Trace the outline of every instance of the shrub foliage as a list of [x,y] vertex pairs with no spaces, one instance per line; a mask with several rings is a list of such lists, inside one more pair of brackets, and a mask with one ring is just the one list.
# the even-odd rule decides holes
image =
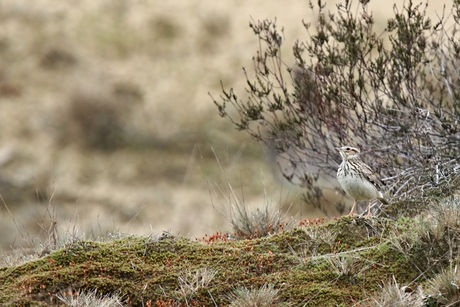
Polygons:
[[359,146],[363,153],[362,157],[381,177],[386,186],[386,195],[398,209],[413,208],[431,198],[451,194],[460,183],[460,123],[460,81],[459,77],[460,55],[459,25],[460,21],[459,1],[454,1],[451,14],[440,16],[436,23],[427,17],[428,5],[408,2],[402,7],[394,6],[394,17],[388,20],[383,30],[377,31],[372,12],[368,8],[366,0],[353,4],[349,1],[339,4],[335,12],[327,11],[321,0],[315,5],[309,3],[316,16],[315,23],[302,22],[310,38],[305,41],[298,41],[293,45],[294,65],[287,65],[282,56],[283,31],[278,29],[276,22],[268,20],[253,22],[250,26],[258,38],[260,47],[254,58],[254,75],[250,76],[246,71],[247,95],[239,95],[232,89],[223,89],[219,99],[213,99],[221,116],[227,118],[240,130],[246,131],[255,139],[274,149],[285,163],[280,163],[283,176],[290,181],[309,188],[306,197],[309,202],[322,206],[326,189],[336,189],[335,175],[340,159],[334,147],[346,145]]

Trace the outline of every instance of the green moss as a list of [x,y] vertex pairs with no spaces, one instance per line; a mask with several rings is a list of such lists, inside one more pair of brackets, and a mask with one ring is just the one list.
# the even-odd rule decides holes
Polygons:
[[[0,268],[0,304],[19,306],[56,302],[55,295],[61,291],[71,289],[90,290],[97,289],[101,295],[119,292],[135,306],[144,306],[149,300],[153,305],[170,300],[190,306],[214,306],[213,300],[219,305],[228,304],[227,295],[234,289],[241,286],[252,288],[261,286],[267,283],[275,285],[282,301],[301,306],[350,306],[378,290],[380,285],[395,277],[399,283],[423,282],[419,271],[414,270],[413,261],[427,249],[423,241],[410,247],[405,254],[397,250],[392,242],[414,232],[414,220],[405,218],[397,221],[381,219],[369,219],[345,217],[329,224],[315,228],[301,228],[264,238],[208,244],[179,237],[167,236],[158,239],[131,237],[107,243],[88,242],[83,241],[55,252],[46,257],[17,266]],[[213,271],[215,275],[207,284],[188,293],[187,302],[180,291],[180,279],[188,272],[190,276],[202,269]],[[328,243],[317,242],[316,255],[305,255],[310,260],[300,259],[298,253],[316,239],[310,233],[328,232],[336,234]],[[333,266],[333,261],[345,261],[347,257],[353,257],[352,267]],[[189,285],[198,285],[200,281],[188,280]]]

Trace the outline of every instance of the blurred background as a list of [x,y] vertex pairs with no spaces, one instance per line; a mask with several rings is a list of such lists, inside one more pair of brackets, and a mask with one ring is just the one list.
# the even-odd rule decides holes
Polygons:
[[[96,237],[116,232],[144,235],[156,234],[166,230],[193,238],[231,229],[228,220],[223,212],[229,195],[228,184],[249,204],[256,206],[269,202],[287,212],[286,216],[295,220],[320,217],[323,213],[301,202],[302,189],[288,184],[280,178],[273,153],[234,128],[230,123],[220,117],[208,93],[217,99],[221,93],[221,81],[226,89],[232,87],[244,99],[245,81],[242,66],[252,75],[252,57],[258,49],[258,40],[249,27],[250,21],[276,18],[280,29],[284,27],[285,41],[284,59],[287,65],[293,65],[292,46],[295,41],[309,38],[301,20],[314,23],[315,19],[307,1],[280,1],[276,2],[231,0],[223,1],[199,0],[191,1],[99,0],[60,1],[54,0],[1,0],[0,5],[0,193],[0,250],[23,247],[50,234],[50,228]],[[387,18],[393,15],[393,3],[370,2],[370,8],[374,13],[376,26],[383,29]],[[442,12],[442,3],[438,2],[428,8],[433,17]],[[336,10],[331,0],[326,8]]]

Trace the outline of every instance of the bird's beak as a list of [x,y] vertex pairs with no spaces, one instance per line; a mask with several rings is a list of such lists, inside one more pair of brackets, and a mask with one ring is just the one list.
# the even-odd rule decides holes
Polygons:
[[340,151],[341,147],[335,147],[336,150]]

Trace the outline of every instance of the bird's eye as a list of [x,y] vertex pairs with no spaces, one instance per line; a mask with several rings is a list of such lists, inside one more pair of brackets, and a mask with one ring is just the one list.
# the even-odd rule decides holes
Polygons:
[[347,146],[346,151],[350,151],[350,148],[348,147]]

